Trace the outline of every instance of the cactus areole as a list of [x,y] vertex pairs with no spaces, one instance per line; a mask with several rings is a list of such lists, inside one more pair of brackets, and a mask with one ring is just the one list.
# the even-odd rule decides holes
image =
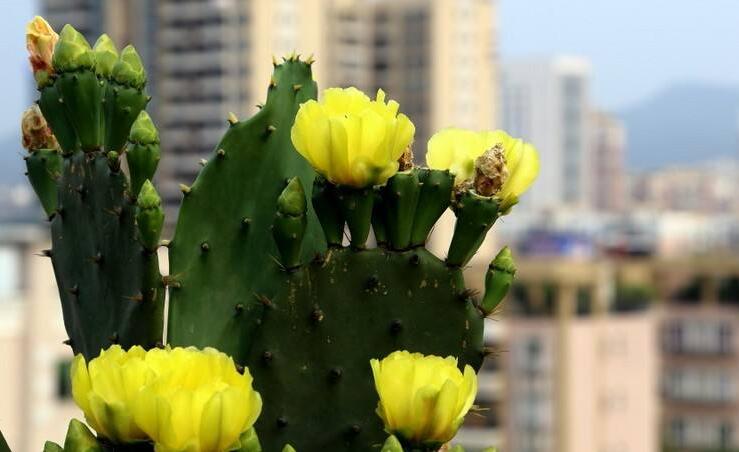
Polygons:
[[[516,271],[508,248],[491,264],[486,281],[487,294],[480,298],[465,286],[462,272],[503,210],[493,192],[502,184],[489,184],[490,193],[478,193],[472,183],[460,183],[451,166],[435,169],[413,167],[408,158],[414,126],[381,91],[373,101],[358,91],[333,90],[319,103],[311,72],[312,58],[304,60],[293,54],[275,63],[265,102],[257,115],[242,121],[234,113],[223,119],[228,129],[193,181],[181,187],[183,196],[172,240],[161,240],[164,221],[162,203],[154,184],[161,149],[157,129],[144,109],[149,99],[145,92],[146,76],[136,50],[129,46],[120,51],[106,34],[92,47],[69,25],[60,34],[49,68],[39,75],[39,108],[55,137],[29,138],[28,177],[50,221],[52,247],[41,254],[51,258],[59,290],[70,348],[88,362],[110,347],[212,347],[230,356],[241,374],[248,368],[264,404],[252,431],[228,431],[241,439],[222,450],[323,452],[327,451],[438,450],[440,443],[423,443],[423,431],[410,436],[382,425],[370,362],[400,350],[453,358],[459,369],[479,369],[486,355],[483,340],[484,319],[499,307]],[[157,435],[135,444],[118,444],[98,421],[96,436],[81,423],[73,420],[63,450],[153,450]],[[424,247],[430,231],[448,207],[459,217],[446,260],[435,256]],[[157,252],[162,244],[169,249],[169,276],[160,275]],[[169,293],[168,318],[163,318],[165,290]],[[35,27],[36,34],[46,31],[45,22]],[[450,391],[444,386],[444,403],[449,403]],[[350,154],[339,169],[331,166]],[[50,441],[45,450],[62,450]],[[161,335],[166,321],[167,345]],[[350,99],[344,113],[341,99]],[[368,246],[373,235],[378,246]]]

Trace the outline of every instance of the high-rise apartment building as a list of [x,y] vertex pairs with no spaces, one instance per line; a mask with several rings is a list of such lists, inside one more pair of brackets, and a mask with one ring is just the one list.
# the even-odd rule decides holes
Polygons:
[[226,118],[229,111],[245,118],[256,111],[256,105],[264,100],[273,58],[292,52],[315,56],[314,75],[320,87],[354,85],[373,96],[379,87],[401,103],[401,109],[416,123],[416,159],[422,162],[427,139],[438,128],[453,126],[481,129],[496,126],[496,94],[497,62],[493,0],[140,0],[44,0],[44,10],[56,28],[67,22],[77,25],[91,41],[104,29],[120,44],[133,42],[144,56],[150,73],[149,91],[156,95],[152,108],[161,136],[164,154],[157,177],[171,220],[180,199],[179,183],[191,183],[198,170],[198,160],[209,155],[226,129]]
[[662,357],[660,386],[662,398],[661,434],[666,451],[728,450],[739,450],[739,365],[736,358],[739,348],[739,262],[735,259],[715,255],[708,259],[692,259],[684,261],[685,265],[664,264],[659,266],[656,273],[660,289],[667,301],[662,309],[659,345]]
[[590,135],[589,144],[592,155],[593,168],[590,172],[592,191],[591,205],[596,209],[602,211],[621,211],[626,205],[625,177],[626,179],[625,162],[626,132],[623,123],[611,115],[604,112],[595,111],[590,114]]
[[659,446],[658,428],[659,398],[656,389],[658,378],[658,354],[656,344],[656,316],[650,311],[621,312],[614,305],[614,270],[609,262],[580,262],[571,260],[519,259],[517,276],[518,286],[506,303],[507,312],[504,361],[505,375],[505,439],[501,446],[507,452],[571,452],[612,451],[655,452]]
[[573,57],[559,57],[550,59],[529,59],[508,61],[503,64],[501,70],[501,115],[503,128],[513,135],[522,137],[534,144],[540,152],[541,168],[535,187],[522,199],[520,208],[546,209],[566,206],[585,207],[590,204],[592,160],[589,150],[590,128],[589,103],[590,64],[585,60]]

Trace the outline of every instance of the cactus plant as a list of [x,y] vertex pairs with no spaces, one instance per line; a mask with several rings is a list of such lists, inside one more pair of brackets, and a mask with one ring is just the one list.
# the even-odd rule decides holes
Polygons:
[[[50,220],[52,248],[44,253],[52,260],[61,298],[65,324],[73,351],[91,358],[115,342],[128,347],[139,343],[149,348],[161,341],[164,290],[159,273],[156,246],[152,246],[161,230],[138,230],[146,222],[136,221],[140,213],[159,209],[153,186],[148,189],[147,206],[140,209],[136,202],[137,191],[132,191],[128,178],[121,169],[120,135],[127,136],[133,120],[145,105],[141,72],[116,70],[120,66],[141,68],[140,62],[130,62],[133,51],[124,52],[119,59],[109,39],[101,38],[94,52],[81,35],[70,26],[65,26],[55,50],[52,65],[53,73],[41,79],[39,105],[62,149],[61,153],[53,149],[34,149],[34,141],[29,139],[28,176]],[[136,130],[147,129],[150,136],[157,133],[145,115]],[[102,52],[107,47],[112,60],[94,57]],[[141,147],[140,139],[134,132],[131,147]],[[139,99],[132,103],[129,98],[131,89],[137,93]],[[111,72],[102,68],[106,62],[116,64]],[[143,179],[151,179],[153,171],[150,164]],[[117,137],[115,141],[106,140],[104,130]],[[148,247],[143,239],[149,236]]]
[[[253,432],[241,432],[241,450],[354,451],[400,450],[408,444],[388,437],[375,410],[378,403],[369,362],[399,349],[458,358],[458,366],[479,369],[486,354],[483,344],[484,319],[496,309],[511,283],[515,270],[509,250],[504,249],[490,265],[482,299],[465,287],[462,271],[497,218],[511,207],[494,196],[506,175],[495,171],[505,160],[500,147],[497,151],[498,164],[485,173],[489,193],[468,185],[459,185],[449,168],[415,168],[408,163],[414,126],[380,90],[367,124],[388,129],[379,142],[370,132],[361,135],[383,149],[361,148],[366,155],[353,155],[365,170],[357,172],[349,158],[337,172],[317,168],[303,138],[292,127],[303,108],[316,108],[317,87],[311,76],[312,59],[304,61],[294,54],[275,64],[265,104],[255,116],[244,122],[229,114],[229,128],[191,186],[182,186],[183,199],[173,239],[167,242],[171,275],[160,276],[157,255],[164,220],[161,202],[152,181],[160,156],[158,133],[146,111],[145,74],[133,47],[119,53],[105,34],[93,48],[70,26],[65,26],[54,52],[52,64],[36,74],[40,92],[39,106],[58,142],[36,140],[27,159],[28,175],[51,221],[52,249],[44,253],[52,258],[72,350],[90,360],[110,345],[154,347],[161,339],[165,281],[169,291],[168,343],[216,348],[249,369],[265,404]],[[459,218],[446,260],[433,255],[423,246],[436,221],[450,206]],[[69,429],[90,451],[100,447],[86,428],[74,420]],[[366,246],[370,231],[374,231],[378,247]],[[355,89],[347,95],[361,100],[364,95]],[[349,246],[343,246],[345,229],[350,233]],[[153,445],[147,442],[136,445],[144,451]],[[129,175],[120,167],[125,155]]]

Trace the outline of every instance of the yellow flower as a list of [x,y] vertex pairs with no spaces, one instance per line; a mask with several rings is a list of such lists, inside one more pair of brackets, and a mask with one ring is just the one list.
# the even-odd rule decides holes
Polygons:
[[505,166],[505,170],[502,176],[504,180],[499,190],[494,196],[501,201],[500,211],[506,212],[518,201],[518,197],[529,188],[538,175],[539,171],[539,155],[533,145],[520,139],[510,137],[507,133],[501,130],[477,132],[454,128],[450,128],[439,131],[431,137],[428,144],[427,163],[430,168],[439,169],[448,169],[455,174],[455,184],[460,185],[472,179],[475,174],[475,164],[477,159],[487,151],[498,145],[502,146]]
[[388,433],[393,434],[414,445],[439,445],[447,442],[453,438],[474,401],[477,390],[477,377],[471,366],[465,366],[464,373],[457,368],[457,359],[453,357],[444,358],[405,351],[396,351],[380,361],[374,358],[371,362],[376,389],[379,395],[377,413],[382,419]]
[[28,23],[26,29],[26,45],[30,55],[29,58],[34,74],[42,70],[49,74],[53,73],[52,64],[52,57],[55,46],[59,38],[58,34],[56,33],[45,19],[39,16],[35,16],[33,20]]
[[146,353],[143,348],[135,346],[126,352],[117,344],[102,352],[87,365],[83,356],[79,354],[75,357],[71,368],[72,394],[75,401],[82,410],[89,425],[100,435],[116,443],[125,443],[147,439],[147,435],[134,422],[131,410],[133,399],[149,377],[144,362]]
[[398,114],[399,104],[391,100],[385,104],[385,93],[380,89],[374,101],[356,88],[332,88],[325,90],[321,101],[310,100],[301,105],[291,132],[292,141],[297,151],[308,160],[315,170],[335,184],[351,186],[359,188],[382,184],[398,170],[398,160],[411,143],[415,132],[415,127],[405,114]]
[[83,410],[90,425],[101,435],[119,443],[131,442],[140,439],[152,439],[158,452],[219,452],[231,450],[238,442],[240,435],[250,429],[261,412],[261,397],[252,387],[252,378],[247,369],[240,375],[231,358],[215,349],[177,348],[154,349],[146,352],[139,347],[133,347],[127,352],[116,345],[103,352],[87,366],[80,354],[75,358],[72,373],[74,399]]

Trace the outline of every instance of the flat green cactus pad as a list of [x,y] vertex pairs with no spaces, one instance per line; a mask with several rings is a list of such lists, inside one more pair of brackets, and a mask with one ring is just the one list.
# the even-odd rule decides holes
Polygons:
[[467,363],[478,369],[483,358],[482,332],[484,316],[478,311],[464,286],[461,270],[451,269],[423,248],[400,252],[378,249],[356,251],[350,248],[333,248],[310,264],[285,275],[280,294],[273,298],[265,295],[265,314],[255,326],[256,333],[246,362],[255,378],[255,386],[264,396],[264,408],[256,427],[265,450],[276,450],[287,442],[304,451],[371,451],[386,438],[381,422],[375,413],[377,400],[369,361],[400,349],[444,356],[452,355],[460,358],[460,367]]

